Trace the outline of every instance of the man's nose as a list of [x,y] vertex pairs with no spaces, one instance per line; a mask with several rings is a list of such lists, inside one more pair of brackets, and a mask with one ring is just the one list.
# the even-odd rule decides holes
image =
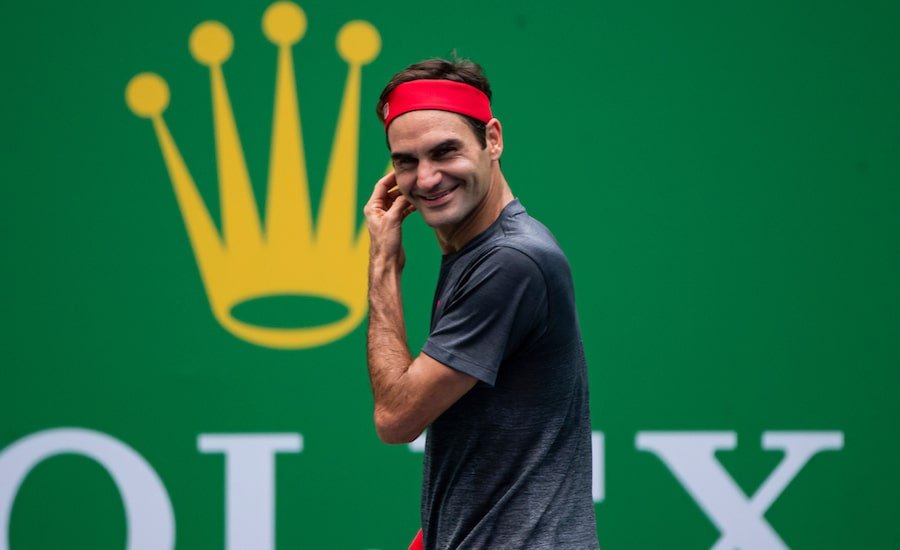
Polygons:
[[441,182],[441,173],[433,163],[426,161],[420,161],[417,168],[417,186],[424,190],[429,190]]

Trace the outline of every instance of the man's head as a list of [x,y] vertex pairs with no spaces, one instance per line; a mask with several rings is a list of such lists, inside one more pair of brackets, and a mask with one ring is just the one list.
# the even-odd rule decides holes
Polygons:
[[[448,60],[437,58],[432,58],[414,64],[394,75],[382,92],[376,107],[376,113],[381,121],[385,122],[385,106],[391,94],[399,85],[416,80],[447,80],[466,84],[479,90],[486,96],[489,104],[492,97],[490,85],[481,66],[474,62],[466,59],[458,59]],[[470,116],[461,115],[472,129],[483,149],[486,145],[485,132],[486,123]]]
[[382,93],[377,106],[377,114],[385,125],[398,188],[416,207],[428,225],[448,236],[475,222],[483,208],[494,179],[500,186],[499,160],[503,147],[501,125],[490,113],[490,86],[480,67],[471,61],[431,59],[413,65],[393,77]]

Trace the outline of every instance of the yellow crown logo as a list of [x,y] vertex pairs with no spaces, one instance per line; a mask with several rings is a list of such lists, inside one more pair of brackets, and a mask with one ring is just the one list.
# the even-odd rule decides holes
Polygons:
[[[260,221],[222,69],[233,50],[233,36],[223,24],[213,21],[202,22],[190,34],[190,51],[195,60],[209,68],[222,221],[221,236],[162,117],[170,98],[167,83],[155,73],[139,73],[126,85],[126,103],[134,114],[152,121],[214,317],[233,335],[259,345],[278,348],[307,348],[335,341],[356,328],[366,314],[367,259],[369,244],[366,228],[356,229],[356,205],[361,67],[377,57],[382,42],[376,29],[368,22],[352,21],[344,25],[337,35],[337,49],[349,68],[319,210],[314,227],[310,202],[291,47],[300,41],[306,30],[306,14],[292,2],[276,2],[263,15],[263,29],[267,38],[277,46],[278,54],[265,224]],[[348,310],[341,319],[318,326],[285,328],[262,326],[235,318],[233,308],[253,300],[280,296],[318,297],[337,302]]]

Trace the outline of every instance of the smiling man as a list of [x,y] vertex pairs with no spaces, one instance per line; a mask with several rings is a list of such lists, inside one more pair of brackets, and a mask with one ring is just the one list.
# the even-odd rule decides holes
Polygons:
[[[370,235],[368,365],[375,405],[375,422],[378,435],[387,443],[409,443],[429,427],[424,459],[422,502],[422,532],[425,549],[521,549],[584,550],[598,547],[591,490],[591,449],[587,373],[568,262],[550,232],[530,216],[514,197],[499,165],[504,143],[501,123],[491,114],[491,88],[480,67],[470,61],[431,59],[413,65],[394,76],[382,93],[376,110],[384,124],[394,170],[378,182],[364,211]],[[406,260],[401,241],[401,222],[415,210],[436,233],[443,255],[428,338],[419,356],[412,357],[407,343],[401,295],[401,273]]]

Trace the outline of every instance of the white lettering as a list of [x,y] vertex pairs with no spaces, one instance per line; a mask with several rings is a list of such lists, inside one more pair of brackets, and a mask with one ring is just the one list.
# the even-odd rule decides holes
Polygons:
[[763,432],[762,447],[768,450],[784,450],[785,456],[753,496],[749,499],[715,458],[714,453],[721,450],[733,450],[738,443],[735,432],[638,432],[636,439],[637,449],[655,453],[667,466],[722,534],[712,550],[787,549],[786,545],[763,516],[769,508],[814,455],[827,450],[839,450],[843,448],[843,432]]
[[279,452],[298,453],[302,450],[302,435],[293,433],[281,434],[201,434],[198,438],[198,450],[202,453],[224,453],[226,458],[226,549],[231,550],[274,550],[275,516],[275,466],[274,455]]
[[407,444],[410,452],[417,453],[423,453],[425,449],[426,445],[427,431],[422,431],[424,432],[413,441]]
[[605,498],[605,441],[603,432],[598,431],[594,431],[591,438],[592,448],[592,496],[595,503],[602,502]]
[[122,498],[127,524],[127,538],[126,549],[131,550],[157,550],[174,548],[175,538],[175,522],[170,500],[163,484],[153,468],[136,452],[128,446],[110,436],[90,430],[74,428],[61,428],[38,432],[23,438],[12,444],[0,454],[0,550],[9,550],[9,523],[13,505],[21,484],[35,466],[48,458],[62,454],[79,454],[94,460],[107,470],[115,483]]

